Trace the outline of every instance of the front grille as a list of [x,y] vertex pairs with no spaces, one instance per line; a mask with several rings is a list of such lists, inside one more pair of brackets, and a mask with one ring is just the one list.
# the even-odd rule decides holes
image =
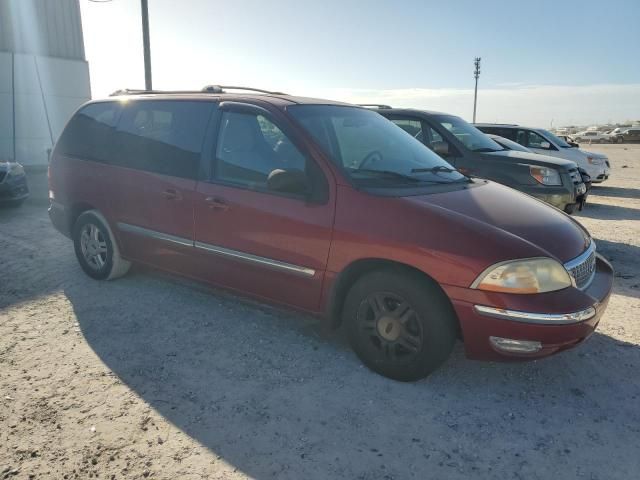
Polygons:
[[7,173],[8,172],[2,171],[0,171],[0,182],[1,184],[3,180],[4,180]]
[[591,283],[595,274],[596,266],[596,254],[595,243],[592,241],[591,245],[583,254],[571,261],[565,264],[566,269],[574,279],[577,287],[583,290],[587,288]]

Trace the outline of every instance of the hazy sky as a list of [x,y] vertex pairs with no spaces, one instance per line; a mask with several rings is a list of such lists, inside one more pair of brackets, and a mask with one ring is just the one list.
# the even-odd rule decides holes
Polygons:
[[[458,114],[470,121],[473,107],[473,57],[482,56],[478,103],[478,121],[514,122],[541,126],[618,121],[640,118],[640,0],[617,0],[614,4],[599,0],[522,2],[511,0],[457,0],[453,2],[418,0],[386,1],[374,0],[149,0],[153,80],[155,89],[198,89],[207,84],[236,84],[355,102],[388,103],[394,106],[426,108]],[[93,97],[102,97],[119,88],[143,88],[144,82],[139,0],[122,0],[100,3],[80,0],[87,58],[90,64]]]

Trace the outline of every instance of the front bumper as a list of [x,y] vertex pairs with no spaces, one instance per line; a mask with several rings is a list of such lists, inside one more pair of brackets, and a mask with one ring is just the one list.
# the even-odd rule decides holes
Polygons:
[[542,186],[523,188],[522,191],[559,209],[564,210],[566,206],[580,203],[586,191],[586,187],[582,183],[578,185],[571,184],[570,186],[550,186],[546,187]]
[[0,181],[0,204],[5,203],[16,203],[25,200],[29,195],[29,191],[25,174],[18,177],[5,177],[1,183]]
[[610,175],[610,167],[605,164],[603,165],[596,165],[590,168],[591,169],[586,169],[587,173],[590,175],[592,183],[600,183],[608,179]]
[[[596,263],[596,273],[590,286],[584,291],[572,287],[559,291],[533,295],[518,295],[490,292],[454,287],[445,287],[460,321],[467,357],[475,359],[492,360],[509,360],[541,358],[572,347],[582,342],[594,332],[607,306],[613,283],[613,269],[607,261],[598,255]],[[531,348],[527,351],[506,351],[496,344],[495,338],[502,339],[538,343],[540,348]],[[488,315],[484,312],[480,312],[477,307],[488,307],[505,313],[502,315]],[[565,321],[555,322],[548,315],[561,315]],[[582,317],[570,319],[567,315],[579,313]],[[512,316],[505,311],[518,312]]]

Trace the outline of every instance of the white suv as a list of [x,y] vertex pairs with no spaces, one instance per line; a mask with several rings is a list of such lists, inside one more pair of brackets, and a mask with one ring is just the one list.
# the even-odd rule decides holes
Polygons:
[[574,140],[579,141],[585,142],[600,143],[609,143],[611,140],[611,136],[607,133],[595,131],[583,131],[577,133],[573,135]]
[[475,126],[485,133],[497,135],[510,139],[528,148],[536,153],[557,157],[573,161],[586,171],[591,178],[592,183],[600,183],[608,179],[610,172],[610,163],[606,155],[586,151],[570,145],[547,130],[516,125],[496,124],[476,124]]

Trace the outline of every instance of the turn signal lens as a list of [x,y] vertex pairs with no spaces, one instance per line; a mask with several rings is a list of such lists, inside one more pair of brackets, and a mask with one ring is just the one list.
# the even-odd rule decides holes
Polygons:
[[572,285],[571,279],[566,269],[558,261],[548,258],[536,258],[532,259],[510,261],[494,265],[481,274],[472,285],[471,288],[487,291],[521,294],[531,294],[549,292],[563,289]]

